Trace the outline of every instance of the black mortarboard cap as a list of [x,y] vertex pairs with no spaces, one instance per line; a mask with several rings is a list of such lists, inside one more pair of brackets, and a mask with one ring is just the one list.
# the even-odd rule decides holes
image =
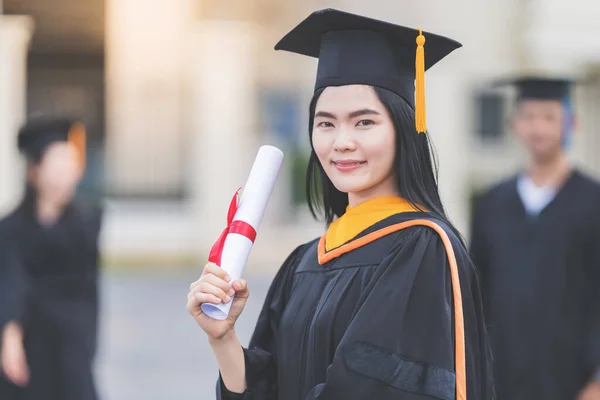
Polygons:
[[[325,9],[314,12],[281,39],[275,46],[275,50],[283,50],[319,58],[315,90],[331,86],[339,86],[355,84],[371,85],[387,89],[399,95],[416,109],[418,126],[420,117],[423,121],[422,129],[416,128],[420,132],[425,131],[424,72],[461,45],[456,41],[436,34],[424,32],[415,29],[332,9]],[[418,36],[422,42],[417,46]],[[415,98],[415,78],[416,80],[416,101]],[[418,116],[422,109],[422,117]]]
[[571,88],[574,81],[570,79],[560,78],[538,77],[531,76],[529,77],[521,77],[508,80],[508,79],[499,81],[496,85],[512,85],[516,87],[518,100],[530,99],[553,100],[561,100],[570,97],[571,93]]
[[77,148],[85,161],[85,130],[84,125],[74,120],[58,118],[36,118],[28,120],[24,126],[20,129],[18,136],[18,148],[26,157],[35,162],[40,161],[46,148],[51,144],[59,141],[72,142]]

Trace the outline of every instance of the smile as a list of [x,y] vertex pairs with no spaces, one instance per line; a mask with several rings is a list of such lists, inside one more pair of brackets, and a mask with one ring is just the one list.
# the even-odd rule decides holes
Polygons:
[[339,171],[346,172],[352,171],[360,167],[365,164],[366,164],[366,161],[348,160],[340,160],[338,161],[332,161],[332,163]]

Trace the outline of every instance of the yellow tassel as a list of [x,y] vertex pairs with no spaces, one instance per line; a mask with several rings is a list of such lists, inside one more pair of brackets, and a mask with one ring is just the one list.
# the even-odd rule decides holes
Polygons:
[[415,102],[415,117],[417,134],[423,133],[427,132],[426,121],[425,84],[425,66],[424,49],[425,39],[421,29],[419,29],[419,34],[416,39],[417,47],[416,53],[415,72],[416,83],[415,84],[416,97]]
[[81,123],[76,123],[69,129],[68,136],[68,140],[70,144],[71,142],[78,151],[82,167],[85,168],[86,162],[86,133],[85,126]]

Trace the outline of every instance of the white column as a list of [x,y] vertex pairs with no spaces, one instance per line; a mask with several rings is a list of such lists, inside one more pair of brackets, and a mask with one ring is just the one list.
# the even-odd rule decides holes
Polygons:
[[187,175],[198,236],[198,252],[206,252],[225,225],[228,206],[231,198],[237,188],[244,185],[259,145],[256,141],[256,96],[255,45],[257,40],[258,28],[250,22],[230,21],[201,21],[195,26],[190,54],[190,73],[192,77],[192,112],[193,116],[191,144],[188,150],[189,168]]
[[107,122],[106,155],[107,180],[110,187],[119,190],[144,191],[154,187],[157,192],[175,190],[183,184],[183,173],[180,159],[184,145],[183,104],[186,83],[182,78],[186,51],[185,40],[194,17],[195,0],[172,1],[168,0],[107,0],[106,88]]
[[28,16],[6,16],[0,15],[0,215],[4,215],[15,205],[21,195],[24,184],[23,165],[16,146],[16,138],[17,132],[25,118],[26,110],[26,79],[28,46],[33,30],[33,21]]

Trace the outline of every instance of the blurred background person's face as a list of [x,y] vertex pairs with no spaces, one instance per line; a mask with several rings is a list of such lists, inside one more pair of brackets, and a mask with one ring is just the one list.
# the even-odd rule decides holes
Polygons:
[[565,118],[568,117],[562,105],[559,101],[551,100],[524,100],[520,102],[513,118],[513,128],[518,136],[524,143],[534,160],[542,162],[554,159],[560,153],[561,149],[563,136],[565,132]]
[[30,174],[30,180],[36,189],[39,199],[61,206],[65,205],[71,201],[75,194],[77,186],[82,178],[82,168],[79,155],[76,148],[72,144],[65,142],[56,142],[48,146],[39,163],[31,167]]

